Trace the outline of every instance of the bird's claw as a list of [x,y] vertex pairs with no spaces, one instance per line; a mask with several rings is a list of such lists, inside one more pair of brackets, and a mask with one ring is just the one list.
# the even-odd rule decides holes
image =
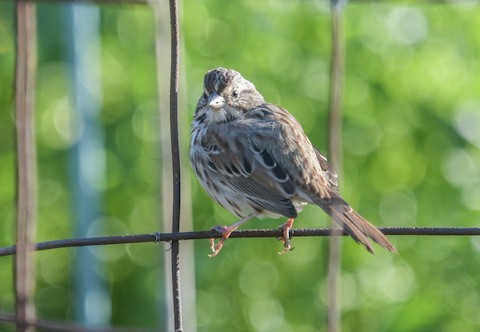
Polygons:
[[295,249],[295,247],[291,247],[288,243],[288,245],[283,247],[285,248],[280,252],[277,253],[280,255],[282,255]]
[[222,237],[215,245],[215,238],[209,238],[210,248],[212,252],[212,253],[207,256],[211,257],[215,257],[220,251],[225,241],[229,236],[232,233],[228,231],[228,227],[219,225],[218,226],[212,227],[211,230],[217,232],[217,233],[222,235]]
[[277,239],[282,241],[284,246],[283,251],[277,253],[281,255],[282,255],[293,250],[295,248],[290,246],[290,231],[293,224],[293,219],[289,219],[288,221],[278,227],[278,229],[282,231],[282,237],[277,238]]
[[285,238],[286,237],[281,237],[277,239],[281,241],[282,241],[284,245],[284,247],[282,251],[277,253],[280,255],[282,255],[293,250],[296,247],[292,247],[290,244],[290,239],[289,237]]

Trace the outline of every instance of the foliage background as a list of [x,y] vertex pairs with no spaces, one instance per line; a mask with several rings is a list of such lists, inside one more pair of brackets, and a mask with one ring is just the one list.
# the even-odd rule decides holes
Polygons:
[[[340,191],[350,203],[377,226],[477,226],[480,208],[480,7],[469,4],[422,4],[415,7],[392,3],[361,2],[346,5],[344,20],[346,59],[344,108],[344,167]],[[201,91],[204,72],[218,66],[233,67],[254,83],[268,101],[281,105],[296,116],[315,145],[325,152],[330,40],[329,11],[327,1],[184,1],[181,10],[183,94],[186,100],[180,110],[184,119],[179,128],[183,139],[182,162],[187,165],[189,121]],[[153,12],[147,7],[106,5],[101,7],[102,83],[104,102],[101,120],[105,130],[107,177],[103,186],[103,217],[92,222],[92,228],[102,225],[108,235],[151,233],[160,229],[159,139],[157,111]],[[390,237],[401,254],[396,257],[380,250],[373,257],[348,239],[343,240],[342,287],[343,331],[477,331],[480,327],[480,239],[466,237]],[[293,238],[294,252],[278,257],[281,244],[271,239],[229,240],[217,259],[209,259],[206,241],[195,242],[196,290],[184,288],[183,292],[196,292],[198,331],[250,330],[255,331],[325,331],[326,298],[326,238]],[[61,6],[56,4],[38,4],[39,65],[37,83],[36,112],[39,176],[38,241],[72,237],[71,190],[68,179],[67,151],[76,140],[68,124],[72,115]],[[161,252],[153,243],[103,248],[95,252],[105,267],[97,273],[107,282],[112,298],[112,325],[153,328],[161,326],[163,299]],[[14,56],[12,3],[0,3],[0,216],[0,246],[12,245],[14,220],[14,168],[12,94]],[[63,249],[37,253],[37,307],[39,318],[73,320],[72,268],[76,250]],[[206,230],[213,225],[234,223],[235,218],[211,201],[192,178],[194,230]],[[0,258],[0,310],[13,312],[12,258]],[[297,227],[326,226],[326,218],[316,206],[307,207],[297,220]],[[247,227],[276,227],[281,220],[252,221]],[[0,325],[2,332],[14,329],[10,326]]]

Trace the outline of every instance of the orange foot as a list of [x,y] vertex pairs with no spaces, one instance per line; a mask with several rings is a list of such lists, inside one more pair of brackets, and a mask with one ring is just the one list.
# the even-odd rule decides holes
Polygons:
[[284,224],[280,225],[278,229],[282,230],[283,234],[281,238],[279,238],[283,243],[284,247],[283,251],[282,251],[278,253],[282,255],[287,252],[291,251],[295,248],[290,246],[290,229],[292,228],[294,220],[293,218],[289,218]]
[[233,225],[228,227],[219,225],[218,226],[212,227],[211,230],[216,232],[222,235],[222,237],[215,245],[215,238],[211,238],[209,239],[211,252],[213,253],[208,255],[210,257],[215,257],[220,251],[224,243],[229,237],[233,231],[234,231],[239,227]]
[[215,239],[210,237],[210,247],[212,251],[212,254],[209,254],[209,257],[214,257],[218,254],[222,247],[224,242],[228,239],[232,232],[233,232],[244,223],[255,217],[256,214],[251,214],[239,220],[233,224],[229,226],[221,226],[221,225],[211,228],[211,231],[214,231],[222,235],[222,238],[215,245]]

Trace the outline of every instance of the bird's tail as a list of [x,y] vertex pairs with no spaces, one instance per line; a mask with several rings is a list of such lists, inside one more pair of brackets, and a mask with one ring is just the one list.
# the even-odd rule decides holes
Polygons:
[[353,209],[348,203],[335,192],[331,192],[331,199],[320,199],[315,202],[358,243],[362,244],[369,252],[374,253],[373,247],[369,239],[371,239],[387,250],[393,253],[397,253],[396,248],[391,244],[383,233],[373,225],[371,224],[355,211]]

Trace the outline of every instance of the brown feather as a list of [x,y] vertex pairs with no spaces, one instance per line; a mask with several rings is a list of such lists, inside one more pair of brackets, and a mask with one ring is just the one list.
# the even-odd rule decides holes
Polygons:
[[332,192],[329,200],[320,199],[316,200],[317,204],[358,243],[362,244],[369,252],[374,253],[374,250],[369,240],[369,237],[371,239],[387,250],[393,253],[397,253],[396,248],[391,244],[383,233],[360,215],[342,198],[336,192]]

